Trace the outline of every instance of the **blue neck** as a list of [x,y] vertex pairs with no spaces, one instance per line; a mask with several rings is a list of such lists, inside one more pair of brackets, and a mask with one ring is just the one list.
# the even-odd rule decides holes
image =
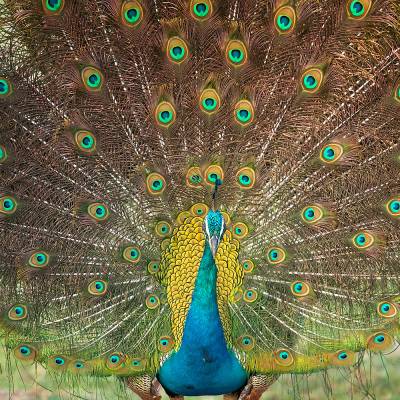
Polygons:
[[247,375],[232,352],[227,347],[217,305],[216,287],[217,269],[208,243],[206,243],[204,253],[200,265],[184,330],[181,347],[177,353],[172,354],[170,358],[164,363],[159,372],[159,379],[164,388],[171,393],[182,395],[200,395],[229,393],[238,390],[246,383]]

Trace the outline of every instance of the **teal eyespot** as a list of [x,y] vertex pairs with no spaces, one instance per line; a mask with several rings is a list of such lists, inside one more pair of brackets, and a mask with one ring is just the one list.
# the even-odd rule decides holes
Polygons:
[[37,268],[41,269],[46,267],[49,263],[49,254],[43,251],[38,251],[33,253],[32,253],[28,261],[29,266],[34,267],[32,268]]
[[0,214],[10,215],[14,213],[17,209],[17,205],[18,206],[16,201],[13,197],[9,196],[3,196],[1,197],[0,198]]
[[384,302],[380,302],[377,306],[377,311],[380,316],[384,318],[392,318],[396,316],[398,312],[398,308],[391,302],[387,302],[383,301]]
[[278,26],[280,30],[285,31],[289,29],[292,25],[292,21],[290,17],[286,15],[279,15],[277,19]]
[[318,83],[318,82],[314,76],[310,74],[307,74],[303,79],[303,83],[305,87],[305,88],[309,89],[313,89],[317,87]]
[[6,161],[8,157],[7,151],[6,150],[4,146],[0,145],[0,164]]
[[147,188],[148,192],[152,195],[159,195],[163,193],[166,187],[166,183],[165,178],[161,175],[157,173],[152,173],[147,176],[146,183]]
[[75,367],[75,368],[79,369],[83,369],[84,367],[84,363],[79,361],[77,363],[76,361],[74,365]]
[[249,110],[244,109],[240,109],[236,111],[236,116],[237,118],[240,122],[244,123],[248,122],[251,118],[251,114],[249,111]]
[[198,184],[201,183],[202,179],[200,175],[196,174],[189,176],[190,181],[194,184]]
[[206,17],[209,11],[209,8],[207,4],[205,3],[198,3],[194,5],[193,10],[196,16],[202,18]]
[[244,54],[242,50],[239,48],[235,48],[229,51],[229,58],[233,63],[237,64],[241,62],[244,58]]
[[123,2],[121,9],[121,19],[123,24],[128,28],[134,28],[138,26],[143,19],[143,9],[139,1],[135,0],[127,0]]
[[120,353],[114,353],[112,354],[106,358],[106,365],[109,369],[113,370],[117,370],[123,367],[126,360],[126,356],[124,354]]
[[361,20],[365,18],[369,12],[371,8],[372,2],[372,0],[347,0],[346,11],[347,11],[347,15],[349,19],[357,20]]
[[160,303],[160,301],[158,297],[156,295],[152,294],[152,295],[147,296],[146,300],[146,304],[147,308],[151,309],[155,309],[155,308],[159,307]]
[[217,184],[218,186],[221,185],[224,179],[224,172],[222,168],[218,165],[210,165],[206,170],[204,174],[206,181],[207,184],[213,187]]
[[294,362],[294,358],[290,351],[285,349],[282,349],[275,352],[275,361],[278,365],[283,367],[287,367],[291,366]]
[[20,321],[26,319],[28,315],[28,310],[26,306],[21,304],[17,304],[19,305],[15,305],[9,309],[8,314],[9,319],[13,321]]
[[186,43],[182,38],[176,36],[169,39],[167,45],[167,53],[169,60],[173,63],[179,64],[186,60],[188,56],[189,50]]
[[381,334],[382,335],[376,335],[374,339],[374,342],[378,344],[382,344],[385,340],[385,336]]
[[294,285],[294,291],[297,293],[301,293],[303,289],[303,285],[302,283],[298,283]]
[[48,10],[52,12],[58,12],[63,5],[63,0],[45,0],[45,2],[47,10]]
[[335,152],[333,148],[329,146],[325,148],[323,152],[323,158],[327,160],[328,161],[332,161],[335,157]]
[[141,257],[141,253],[138,247],[134,246],[127,246],[123,251],[123,256],[124,260],[129,262],[133,264],[135,264],[139,262]]
[[252,303],[256,301],[258,297],[258,292],[254,289],[249,289],[244,292],[243,297],[244,301],[249,302],[247,303]]
[[175,343],[171,336],[162,336],[159,340],[158,344],[158,348],[161,352],[165,353],[171,351]]
[[237,342],[240,348],[245,351],[249,351],[253,349],[255,345],[255,341],[253,337],[249,335],[243,335],[238,338]]
[[307,282],[301,281],[296,281],[291,284],[290,288],[293,295],[300,300],[305,297],[310,295],[311,291],[311,287],[310,286]]
[[18,359],[25,362],[28,361],[34,361],[36,357],[37,353],[36,349],[33,347],[27,344],[21,344],[14,349],[14,356]]
[[247,51],[246,47],[242,41],[238,40],[232,40],[228,42],[226,49],[226,54],[227,62],[234,67],[238,67],[243,65],[248,62],[247,61]]
[[397,197],[390,200],[389,201],[386,205],[386,209],[389,214],[393,217],[400,217],[400,197]]
[[118,363],[120,361],[120,357],[117,355],[112,355],[110,358],[110,362],[114,364]]
[[88,291],[90,295],[97,296],[102,296],[106,294],[108,287],[108,285],[106,281],[102,280],[94,280],[96,281],[92,281],[88,286]]
[[141,366],[141,361],[136,359],[132,361],[132,366],[137,367]]
[[30,355],[31,353],[31,349],[29,347],[25,346],[21,346],[20,349],[19,348],[21,354],[25,357]]
[[251,102],[247,100],[240,100],[240,101],[236,103],[234,112],[235,117],[235,121],[240,125],[245,126],[249,125],[253,120],[254,118],[254,110],[253,106]]
[[96,139],[93,133],[89,131],[85,130],[80,130],[76,131],[74,136],[75,142],[79,150],[85,153],[93,153],[96,149]]
[[342,351],[342,352],[339,353],[337,357],[338,357],[339,360],[343,361],[347,359],[348,357],[348,356],[347,352]]
[[358,17],[364,14],[365,10],[365,8],[361,2],[356,0],[353,0],[350,5],[350,11],[353,16]]
[[328,164],[334,164],[335,162],[340,160],[345,151],[343,145],[342,145],[338,143],[329,143],[322,148],[320,154],[320,160],[325,163]]
[[206,111],[213,111],[215,110],[217,106],[217,102],[216,99],[210,97],[208,98],[203,99],[202,103],[203,107]]
[[85,87],[88,92],[97,92],[101,90],[103,85],[103,75],[100,70],[94,67],[90,66],[83,68],[82,72],[81,70],[81,75],[82,81]]
[[320,207],[316,205],[311,205],[313,206],[307,206],[303,208],[301,215],[303,221],[308,224],[315,224],[322,219],[323,215],[323,209]]
[[4,98],[10,95],[12,91],[12,87],[10,81],[5,78],[1,78],[0,76],[0,99],[3,98]]
[[233,226],[232,228],[233,232],[233,237],[236,239],[240,240],[246,237],[249,233],[249,229],[247,225],[245,223],[241,222],[236,222]]
[[274,26],[278,33],[283,35],[288,34],[293,31],[296,21],[296,16],[295,9],[290,6],[281,6],[276,12],[274,18]]
[[267,253],[268,261],[271,264],[275,265],[284,262],[286,258],[286,253],[283,248],[277,247],[273,247],[269,249]]
[[88,211],[89,216],[94,220],[100,222],[104,221],[108,219],[110,215],[108,208],[105,204],[96,202],[89,205],[87,209]]
[[362,231],[354,235],[352,240],[353,244],[356,248],[360,250],[364,250],[369,248],[375,243],[375,239],[373,235],[370,233],[366,231]]
[[157,235],[163,238],[167,236],[172,232],[172,228],[170,224],[166,221],[159,221],[156,225],[155,230]]

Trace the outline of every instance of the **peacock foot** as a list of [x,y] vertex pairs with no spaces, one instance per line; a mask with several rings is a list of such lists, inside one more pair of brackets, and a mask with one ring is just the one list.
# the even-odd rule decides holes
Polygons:
[[263,394],[277,378],[272,375],[254,375],[249,378],[248,382],[241,392],[232,393],[224,395],[224,400],[259,400]]

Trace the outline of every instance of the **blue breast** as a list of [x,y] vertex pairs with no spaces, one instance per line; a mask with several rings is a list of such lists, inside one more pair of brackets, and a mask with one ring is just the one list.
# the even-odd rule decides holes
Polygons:
[[169,394],[186,395],[218,395],[237,391],[247,383],[248,375],[232,352],[227,347],[218,310],[216,296],[216,281],[217,271],[211,251],[207,242],[199,270],[191,302],[185,325],[181,346],[177,352],[172,354],[161,367],[157,378]]

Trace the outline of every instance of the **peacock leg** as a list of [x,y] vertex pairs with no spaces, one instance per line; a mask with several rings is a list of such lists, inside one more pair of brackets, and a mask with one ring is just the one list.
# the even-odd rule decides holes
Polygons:
[[161,400],[161,396],[160,391],[161,385],[156,378],[152,378],[151,376],[147,375],[139,376],[130,377],[126,379],[126,385],[136,394],[143,400]]
[[250,377],[250,378],[247,384],[243,389],[239,395],[238,400],[258,400],[262,395],[275,381],[277,377],[273,375],[254,375]]

